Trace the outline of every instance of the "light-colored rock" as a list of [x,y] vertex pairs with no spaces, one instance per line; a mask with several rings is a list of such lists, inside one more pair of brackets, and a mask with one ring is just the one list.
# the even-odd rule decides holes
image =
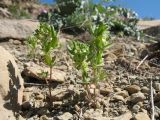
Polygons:
[[67,112],[66,112],[62,115],[57,117],[58,119],[59,120],[71,120],[73,116],[72,115],[71,113]]
[[151,120],[148,115],[148,114],[143,112],[139,112],[139,113],[135,115],[135,119],[138,120]]
[[146,98],[143,93],[139,92],[137,93],[135,93],[130,96],[130,101],[133,103],[137,103],[142,101]]
[[115,93],[116,92],[120,92],[121,90],[121,88],[120,88],[116,87],[118,88],[114,88]]
[[125,88],[128,92],[130,94],[136,93],[140,91],[141,90],[139,86],[135,85],[131,85]]
[[7,51],[2,47],[0,45],[0,107],[1,119],[5,120],[9,120],[9,115],[12,120],[14,120],[15,119],[11,110],[16,111],[17,111],[22,103],[23,89],[23,80],[20,74],[17,66],[13,56]]
[[118,117],[116,117],[112,119],[109,120],[131,120],[132,116],[132,113],[129,111],[125,113]]
[[43,100],[44,99],[44,95],[43,94],[40,94],[36,95],[35,99],[39,100]]
[[42,72],[46,72],[50,73],[50,69],[47,67],[43,67],[35,64],[30,67],[25,68],[23,72],[26,76],[32,77],[36,78],[40,80],[44,80],[47,79],[48,80],[62,83],[64,82],[66,77],[66,73],[60,70],[56,69],[53,68],[52,71],[52,79],[51,80],[49,79],[49,75],[48,73],[48,77],[44,79],[40,74],[44,73]]
[[23,102],[31,100],[30,99],[30,93],[26,92],[28,93],[24,92],[23,97]]
[[14,40],[13,43],[15,45],[20,45],[21,43],[22,42],[18,40]]
[[98,109],[97,108],[94,112],[94,109],[90,109],[88,110],[83,114],[84,120],[94,120],[92,119],[96,120],[100,120],[100,119],[104,120],[106,119],[102,116],[103,112],[102,110]]
[[125,99],[122,97],[124,96],[116,95],[114,96],[113,97],[113,101],[121,101],[125,103]]
[[150,89],[149,88],[144,86],[144,87],[141,88],[141,92],[144,93],[149,93]]
[[38,27],[39,23],[40,22],[36,22],[29,20],[15,20],[5,19],[1,19],[0,22],[0,38],[2,39],[11,38],[21,40],[25,39],[31,35],[35,30]]
[[100,88],[100,94],[105,95],[107,95],[113,92],[114,91],[110,88]]
[[140,106],[136,104],[136,106],[135,104],[132,108],[132,112],[137,113],[139,112],[140,108]]
[[129,96],[128,92],[125,90],[121,91],[120,91],[115,94],[118,95],[125,97],[123,98],[125,98]]
[[56,89],[51,92],[52,93],[52,97],[54,101],[59,101],[63,100],[67,93],[66,90],[60,89]]
[[93,109],[89,109],[91,110],[87,110],[84,114],[83,117],[84,115],[84,120],[130,120],[132,117],[132,113],[129,111],[128,111],[125,113],[117,117],[112,118],[110,117],[105,117],[101,114],[103,114],[103,111],[97,109],[95,112]]

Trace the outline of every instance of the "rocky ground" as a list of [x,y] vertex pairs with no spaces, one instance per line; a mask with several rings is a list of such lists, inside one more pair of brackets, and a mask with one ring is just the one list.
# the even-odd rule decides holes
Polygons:
[[[0,46],[4,47],[8,51],[14,56],[19,69],[24,80],[23,101],[22,100],[21,110],[16,113],[17,119],[20,120],[26,119],[29,120],[123,120],[150,120],[151,116],[151,99],[150,95],[151,91],[151,82],[153,82],[154,93],[155,113],[156,120],[160,120],[160,76],[159,49],[159,43],[155,43],[138,41],[133,38],[126,38],[128,37],[120,38],[116,37],[112,38],[112,45],[107,51],[106,49],[104,57],[105,63],[104,67],[108,75],[107,79],[99,83],[99,89],[97,89],[96,105],[97,109],[90,105],[86,99],[86,95],[84,93],[84,88],[81,83],[80,77],[80,73],[74,69],[73,64],[66,50],[67,42],[68,41],[74,38],[74,36],[63,34],[62,33],[60,37],[61,47],[54,53],[58,56],[53,71],[53,78],[50,82],[52,86],[52,97],[53,107],[48,104],[49,102],[48,87],[45,80],[37,75],[37,72],[41,72],[41,70],[48,70],[48,68],[40,61],[36,59],[29,59],[26,41],[23,37],[17,37],[19,33],[12,34],[15,30],[14,25],[10,28],[13,32],[9,35],[2,34],[4,35],[0,40]],[[22,24],[21,30],[24,30],[23,34],[27,36],[30,32],[26,32],[29,27],[25,31]],[[76,37],[84,41],[87,37],[83,35]],[[146,60],[139,66],[143,58],[147,57]],[[4,54],[1,51],[0,54]],[[13,22],[12,24],[17,24]]]

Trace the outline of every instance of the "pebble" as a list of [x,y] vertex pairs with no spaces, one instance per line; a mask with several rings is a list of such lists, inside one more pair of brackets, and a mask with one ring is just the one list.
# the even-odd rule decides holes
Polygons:
[[107,95],[113,92],[113,90],[108,88],[100,88],[100,94],[105,95]]
[[120,92],[121,90],[121,88],[114,88],[115,93],[116,92]]
[[49,119],[46,115],[42,115],[44,116],[41,116],[39,120],[49,120]]
[[73,116],[71,113],[67,112],[65,112],[65,113],[57,117],[58,120],[71,120]]
[[13,44],[16,45],[20,45],[21,43],[21,41],[17,40],[13,40]]
[[144,93],[149,93],[150,89],[147,87],[145,86],[141,88],[141,92]]
[[160,91],[160,83],[157,83],[157,82],[153,84],[153,88],[154,87],[156,91]]
[[29,101],[30,99],[30,94],[25,92],[24,91],[23,98],[24,103],[25,101]]
[[143,93],[139,92],[137,93],[135,93],[130,96],[130,101],[133,103],[137,103],[142,101],[146,98]]
[[133,94],[138,92],[142,89],[138,86],[136,85],[131,85],[125,88],[128,92],[129,94]]
[[136,106],[135,104],[132,108],[132,112],[134,113],[138,113],[141,107],[140,106],[136,104]]
[[84,120],[104,120],[102,119],[97,119],[99,118],[103,118],[102,113],[103,115],[103,111],[99,109],[93,110],[95,109],[88,109],[90,110],[85,110],[87,111],[83,114]]
[[125,99],[121,96],[119,95],[115,95],[114,97],[113,95],[113,99],[112,97],[113,101],[117,101],[115,102],[120,101],[121,101],[125,103]]
[[36,95],[35,99],[38,100],[43,100],[44,99],[44,95],[42,94],[38,94],[40,95]]
[[125,98],[129,96],[128,92],[125,90],[121,91],[120,91],[115,94],[118,95],[125,97],[123,98]]
[[29,110],[31,107],[31,103],[27,101],[25,102],[23,102],[22,105],[22,109],[27,110]]
[[139,112],[139,113],[135,115],[135,119],[138,120],[150,120],[150,119],[147,113],[141,112]]

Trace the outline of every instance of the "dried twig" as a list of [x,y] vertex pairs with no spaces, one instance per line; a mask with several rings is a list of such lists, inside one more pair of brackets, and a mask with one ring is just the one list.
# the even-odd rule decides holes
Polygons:
[[153,95],[154,93],[152,85],[152,79],[150,85],[150,90],[151,94],[150,92],[151,96],[151,105],[152,111],[151,116],[151,120],[155,120],[154,116],[155,112],[154,107],[154,100]]
[[33,83],[24,83],[25,88],[26,87],[37,86],[49,86],[47,84],[43,84]]
[[142,61],[141,59],[141,61],[137,67],[135,68],[138,69],[143,62],[148,58],[148,55],[146,55],[143,59]]

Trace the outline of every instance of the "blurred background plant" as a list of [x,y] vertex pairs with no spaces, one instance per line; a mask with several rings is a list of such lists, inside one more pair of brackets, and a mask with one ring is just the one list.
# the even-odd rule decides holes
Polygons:
[[133,11],[129,9],[119,7],[115,6],[112,6],[108,4],[111,0],[101,0],[100,4],[96,4],[91,0],[56,0],[55,9],[50,13],[51,12],[46,13],[49,14],[45,22],[48,22],[53,25],[56,29],[60,29],[64,31],[65,32],[69,32],[73,34],[76,33],[88,31],[90,26],[94,24],[96,25],[102,23],[106,24],[108,25],[111,32],[113,34],[119,35],[120,37],[127,36],[131,36],[136,37],[139,41],[140,35],[140,33],[136,26],[138,19],[137,14]]

